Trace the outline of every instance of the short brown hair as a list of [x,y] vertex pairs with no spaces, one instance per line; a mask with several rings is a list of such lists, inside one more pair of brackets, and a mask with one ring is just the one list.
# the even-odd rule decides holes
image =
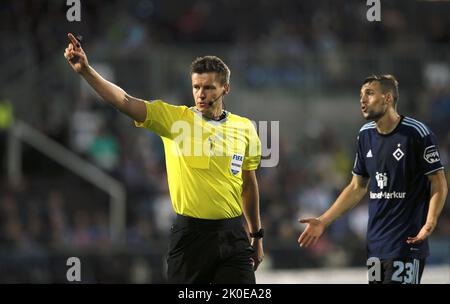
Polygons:
[[230,82],[230,76],[231,72],[227,65],[217,56],[202,56],[204,57],[199,57],[194,60],[191,65],[191,75],[195,73],[201,74],[204,73],[208,73],[213,72],[218,74],[220,83],[223,85]]
[[391,92],[393,96],[394,101],[393,104],[395,108],[399,98],[398,83],[398,82],[394,76],[390,74],[385,74],[387,75],[372,75],[366,78],[363,83],[362,85],[366,84],[370,84],[372,82],[379,82],[382,89],[383,93]]

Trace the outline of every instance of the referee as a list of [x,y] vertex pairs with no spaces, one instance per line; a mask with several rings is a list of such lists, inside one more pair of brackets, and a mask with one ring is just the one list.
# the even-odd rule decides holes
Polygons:
[[[261,161],[260,142],[254,126],[248,119],[223,110],[223,97],[230,92],[230,70],[222,60],[214,56],[207,56],[195,59],[191,66],[192,87],[195,106],[191,107],[170,105],[161,100],[145,101],[128,95],[124,90],[103,78],[88,63],[87,57],[80,44],[73,35],[69,33],[70,42],[64,54],[69,63],[106,102],[134,120],[137,127],[149,129],[159,135],[163,139],[169,187],[173,208],[177,215],[175,222],[171,229],[170,243],[167,261],[168,265],[167,275],[169,283],[232,283],[255,284],[255,272],[264,257],[262,241],[264,231],[261,227],[259,207],[259,192],[255,171]],[[251,238],[250,242],[244,227],[244,219],[244,215]]]

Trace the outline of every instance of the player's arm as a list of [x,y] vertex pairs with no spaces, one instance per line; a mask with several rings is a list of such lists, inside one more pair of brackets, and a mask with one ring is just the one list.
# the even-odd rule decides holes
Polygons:
[[311,244],[314,245],[322,235],[326,228],[328,226],[339,217],[360,202],[366,193],[369,180],[370,179],[362,176],[354,175],[349,185],[344,189],[330,208],[318,218],[312,218],[300,219],[299,222],[308,224],[300,236],[298,242],[301,247],[307,247]]
[[419,232],[415,237],[408,237],[407,243],[412,244],[421,242],[427,238],[434,230],[437,224],[439,216],[444,206],[448,191],[447,181],[443,169],[436,172],[427,176],[431,184],[431,192],[428,211],[426,222]]
[[98,94],[104,101],[138,122],[144,122],[146,118],[146,106],[143,100],[133,97],[125,92],[123,89],[105,79],[92,68],[89,64],[86,55],[81,46],[74,36],[69,33],[68,35],[70,42],[65,51],[64,55],[73,69],[83,77],[87,82]]
[[[261,227],[260,213],[259,202],[259,192],[257,180],[256,175],[254,170],[242,170],[243,188],[242,192],[243,206],[243,210],[248,226],[249,231],[252,233],[258,232]],[[253,256],[254,266],[255,271],[263,259],[264,255],[262,242],[262,238],[253,238],[251,243],[255,251]]]

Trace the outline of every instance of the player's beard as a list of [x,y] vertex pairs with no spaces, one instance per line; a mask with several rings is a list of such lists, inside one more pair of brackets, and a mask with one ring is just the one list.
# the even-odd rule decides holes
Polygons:
[[380,118],[384,116],[385,112],[380,111],[378,112],[372,111],[368,111],[366,116],[364,118],[367,120],[371,120],[376,121],[380,119]]
[[377,121],[381,118],[386,114],[387,109],[385,106],[383,110],[383,108],[377,111],[378,110],[368,110],[365,116],[363,112],[363,115],[366,120],[370,120]]

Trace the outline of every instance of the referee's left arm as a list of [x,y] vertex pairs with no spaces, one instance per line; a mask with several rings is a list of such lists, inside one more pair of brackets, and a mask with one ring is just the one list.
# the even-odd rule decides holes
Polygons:
[[[244,215],[246,219],[250,233],[255,233],[259,231],[261,227],[260,213],[259,202],[259,192],[258,185],[255,172],[254,170],[242,170],[243,188],[242,194],[243,204],[243,209]],[[251,243],[255,251],[253,256],[254,266],[255,271],[263,259],[264,255],[262,242],[262,238],[252,238]]]

